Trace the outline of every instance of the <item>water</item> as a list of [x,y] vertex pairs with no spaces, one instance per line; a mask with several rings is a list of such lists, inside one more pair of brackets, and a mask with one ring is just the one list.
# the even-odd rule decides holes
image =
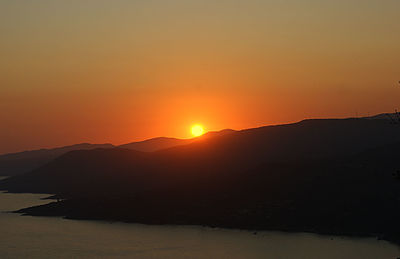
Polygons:
[[329,258],[369,258],[392,259],[400,256],[400,247],[387,242],[369,238],[356,238],[334,237],[302,233],[296,234],[276,232],[259,232],[255,235],[248,231],[230,230],[188,226],[152,226],[137,224],[116,223],[96,221],[81,221],[58,218],[21,216],[17,214],[4,212],[48,202],[40,199],[48,195],[0,193],[0,258],[149,258],[227,258],[231,259],[240,258],[271,258],[275,259],[288,258]]

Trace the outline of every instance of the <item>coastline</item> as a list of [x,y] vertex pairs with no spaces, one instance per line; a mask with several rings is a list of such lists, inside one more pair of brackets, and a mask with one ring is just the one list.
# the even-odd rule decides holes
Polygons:
[[[123,220],[117,218],[107,217],[103,215],[89,216],[75,211],[71,208],[63,208],[64,211],[69,211],[69,213],[60,213],[60,210],[54,209],[54,206],[63,202],[51,202],[49,203],[25,208],[14,211],[11,213],[16,213],[22,216],[47,217],[59,217],[71,220],[87,220],[94,221],[117,222],[132,224],[157,225],[162,226],[193,226],[210,228],[215,229],[215,228],[253,232],[254,236],[263,231],[273,231],[294,234],[299,234],[304,233],[324,236],[351,238],[369,238],[386,241],[396,245],[400,247],[400,237],[392,234],[369,233],[365,232],[354,232],[343,230],[332,231],[327,229],[312,229],[299,226],[295,227],[284,227],[280,226],[266,225],[258,227],[244,222],[241,224],[232,224],[220,222],[216,222],[212,223],[208,222],[195,222],[188,220],[184,220],[180,219],[176,221],[158,217],[147,218],[147,219],[139,217],[136,219],[131,218]],[[43,199],[52,199],[53,195],[49,197]]]

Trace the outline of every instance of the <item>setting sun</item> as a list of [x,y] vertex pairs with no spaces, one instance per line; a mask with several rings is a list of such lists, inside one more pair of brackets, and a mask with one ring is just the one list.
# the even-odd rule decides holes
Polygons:
[[192,135],[196,137],[200,136],[204,134],[204,129],[202,125],[196,124],[197,125],[193,125],[191,129],[191,131]]

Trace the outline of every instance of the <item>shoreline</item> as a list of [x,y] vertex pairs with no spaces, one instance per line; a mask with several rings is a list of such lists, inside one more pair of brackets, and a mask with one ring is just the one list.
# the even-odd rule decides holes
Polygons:
[[[131,224],[139,224],[151,226],[186,226],[201,227],[213,229],[219,229],[234,230],[252,232],[253,235],[257,235],[260,232],[280,232],[290,234],[310,234],[323,236],[325,237],[369,239],[374,239],[378,241],[385,241],[400,247],[400,238],[390,234],[368,233],[364,233],[345,231],[312,230],[299,227],[297,228],[289,228],[275,227],[271,226],[267,228],[263,228],[245,227],[246,224],[239,225],[219,224],[204,224],[187,221],[174,222],[163,219],[156,219],[140,220],[138,219],[122,220],[104,217],[100,215],[96,217],[83,216],[78,214],[72,215],[57,213],[53,210],[43,211],[43,208],[58,202],[51,202],[49,203],[20,209],[12,212],[21,216],[44,217],[56,217],[71,220],[96,221]],[[52,196],[42,199],[51,199]]]

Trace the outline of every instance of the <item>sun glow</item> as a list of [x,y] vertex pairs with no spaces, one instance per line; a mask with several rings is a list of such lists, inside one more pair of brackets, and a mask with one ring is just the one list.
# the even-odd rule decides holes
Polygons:
[[202,125],[198,124],[194,125],[193,125],[191,129],[191,131],[192,135],[196,137],[200,136],[204,134],[204,127]]

